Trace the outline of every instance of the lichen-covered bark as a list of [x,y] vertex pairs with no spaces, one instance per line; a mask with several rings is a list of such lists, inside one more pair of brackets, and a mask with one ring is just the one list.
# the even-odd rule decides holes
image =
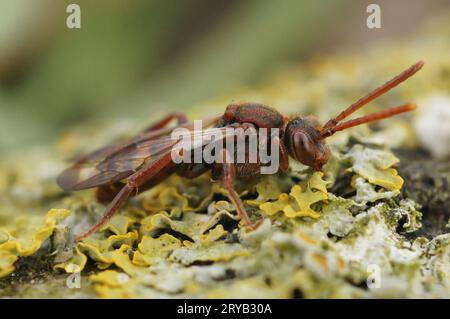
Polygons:
[[[99,131],[93,137],[80,128],[62,137],[57,145],[28,150],[12,158],[2,158],[0,166],[0,297],[102,297],[106,298],[205,297],[329,298],[350,297],[448,297],[450,292],[449,178],[450,170],[445,139],[428,138],[440,125],[444,135],[448,123],[433,122],[431,131],[422,110],[439,109],[449,102],[448,89],[450,84],[447,35],[438,29],[405,43],[386,44],[360,54],[331,55],[300,66],[287,69],[255,92],[238,93],[242,99],[257,95],[266,103],[288,113],[315,114],[325,120],[405,67],[421,56],[427,63],[422,73],[396,89],[377,104],[390,106],[401,101],[417,101],[419,110],[412,118],[394,118],[373,127],[360,127],[338,134],[329,141],[333,156],[322,172],[313,173],[297,163],[291,163],[291,170],[286,175],[265,177],[255,184],[239,183],[237,188],[253,220],[262,221],[256,230],[249,230],[240,223],[225,191],[206,174],[194,180],[188,180],[175,176],[130,201],[126,207],[98,232],[77,244],[73,242],[74,235],[87,228],[102,214],[104,206],[95,200],[94,189],[68,194],[57,188],[53,180],[65,166],[64,158],[111,141],[111,132],[118,132],[116,123],[89,131]],[[229,97],[193,107],[191,113],[194,117],[217,106],[218,114],[225,107]],[[135,132],[134,123],[128,127],[120,127],[120,132]],[[424,39],[435,39],[423,45]]]

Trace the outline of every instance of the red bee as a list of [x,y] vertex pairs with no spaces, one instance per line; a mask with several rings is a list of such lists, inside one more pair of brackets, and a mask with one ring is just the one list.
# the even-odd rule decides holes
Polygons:
[[[77,241],[86,237],[94,232],[116,213],[129,197],[152,187],[174,173],[187,178],[194,178],[211,169],[213,179],[220,181],[229,193],[230,199],[235,206],[239,215],[249,227],[252,224],[240,199],[234,189],[235,178],[251,178],[259,176],[261,166],[265,165],[260,161],[253,163],[248,162],[237,163],[230,161],[208,163],[186,163],[176,164],[172,159],[171,150],[178,141],[171,138],[171,132],[175,129],[166,127],[172,120],[177,120],[178,126],[188,128],[193,136],[203,133],[194,130],[184,114],[174,113],[154,124],[127,142],[106,146],[83,157],[59,176],[57,182],[62,189],[69,191],[98,187],[97,197],[101,201],[111,200],[102,218],[90,229],[77,237]],[[229,104],[223,115],[209,120],[207,125],[223,131],[227,128],[234,127],[251,128],[257,130],[263,128],[269,129],[278,128],[279,134],[271,137],[279,149],[280,164],[277,172],[286,172],[289,167],[288,156],[316,170],[320,170],[327,162],[331,154],[325,143],[325,139],[337,132],[362,124],[384,119],[416,108],[415,104],[406,104],[352,120],[340,122],[366,104],[385,93],[410,77],[423,67],[424,62],[420,61],[352,105],[322,126],[314,116],[300,117],[287,117],[270,107],[255,103]],[[224,156],[234,158],[234,154],[228,154],[226,150]]]

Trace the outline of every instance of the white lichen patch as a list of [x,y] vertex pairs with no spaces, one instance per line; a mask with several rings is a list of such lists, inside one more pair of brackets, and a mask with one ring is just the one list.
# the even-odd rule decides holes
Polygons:
[[441,158],[447,158],[450,154],[450,95],[443,93],[436,93],[426,98],[422,99],[420,104],[422,107],[420,110],[420,115],[415,118],[414,125],[417,135],[422,146],[431,152],[435,156]]

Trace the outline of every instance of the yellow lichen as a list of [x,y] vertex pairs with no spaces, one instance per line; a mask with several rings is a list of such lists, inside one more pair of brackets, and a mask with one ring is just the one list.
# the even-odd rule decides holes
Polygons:
[[136,222],[136,219],[132,218],[131,219],[128,215],[124,215],[118,214],[114,216],[102,227],[101,227],[100,231],[110,231],[117,235],[122,235],[126,234],[128,229]]
[[70,213],[68,210],[62,209],[52,209],[47,214],[42,223],[42,217],[18,218],[15,226],[9,229],[4,228],[0,229],[0,233],[4,239],[0,244],[0,277],[10,274],[14,269],[13,263],[20,257],[32,255],[40,248],[42,244],[53,232],[57,224],[63,219],[67,217]]
[[[197,211],[205,207],[205,206],[210,200],[214,192],[214,187],[210,182],[208,176],[202,176],[193,181],[176,176],[171,176],[164,185],[159,185],[153,188],[146,193],[143,200],[142,205],[145,210],[153,212],[158,212],[163,210],[170,211],[175,208],[179,208],[182,212],[191,211]],[[207,187],[204,185],[210,185]]]
[[78,272],[82,271],[85,267],[88,259],[86,255],[80,251],[79,247],[75,247],[75,252],[73,256],[69,261],[62,263],[56,264],[53,269],[59,269],[63,270],[67,273],[71,273]]
[[282,193],[280,185],[279,180],[273,176],[268,176],[256,185],[256,191],[258,195],[257,199],[250,200],[246,200],[246,203],[253,206],[258,206],[262,203],[266,202],[270,200],[276,200],[281,192]]
[[153,264],[154,261],[158,259],[163,259],[167,257],[173,250],[182,246],[180,240],[171,235],[167,234],[164,234],[157,238],[153,238],[148,236],[144,236],[138,246],[138,250],[134,254],[132,262],[137,265],[147,266]]
[[284,212],[285,216],[289,218],[300,217],[306,217],[317,218],[321,215],[310,207],[313,204],[319,202],[328,198],[327,190],[326,188],[327,182],[322,179],[323,173],[319,172],[315,172],[309,179],[307,182],[302,185],[295,185],[293,186],[289,195],[284,193],[278,195],[278,200],[271,202],[267,202],[260,205],[260,209],[269,215],[273,215],[281,211]]
[[17,255],[5,250],[0,250],[0,278],[8,275],[12,272],[14,271],[14,264],[17,260],[19,258]]
[[352,163],[350,170],[358,174],[363,177],[371,183],[385,188],[389,190],[400,190],[403,184],[403,179],[400,177],[395,169],[391,167],[399,162],[399,159],[391,153],[387,151],[366,148],[361,145],[356,145],[345,155],[344,159],[349,159]]
[[125,273],[121,273],[114,270],[107,270],[90,276],[90,278],[93,282],[103,284],[107,284],[111,286],[112,287],[120,287],[128,281],[129,277]]
[[217,241],[225,236],[228,232],[224,230],[223,226],[220,224],[215,227],[215,228],[210,230],[207,234],[202,234],[200,237],[200,243],[204,246],[208,246],[212,244],[213,242]]
[[[391,118],[389,124],[374,133],[365,125],[335,135],[328,142],[333,154],[322,173],[309,174],[303,165],[291,163],[291,169],[285,174],[264,177],[255,187],[238,179],[236,185],[252,220],[259,221],[261,213],[268,216],[254,230],[240,227],[238,215],[225,190],[217,183],[211,182],[209,173],[192,180],[173,176],[133,199],[96,233],[76,244],[70,241],[82,228],[87,229],[94,222],[89,213],[101,206],[95,202],[93,190],[68,195],[53,187],[50,193],[39,178],[34,183],[36,200],[54,207],[70,207],[74,214],[67,226],[68,241],[60,245],[70,251],[71,259],[54,266],[68,273],[83,271],[88,262],[95,273],[85,283],[92,284],[99,298],[153,298],[232,297],[236,298],[337,297],[374,297],[384,289],[361,289],[359,284],[367,279],[366,265],[379,264],[387,281],[395,277],[396,296],[444,296],[448,289],[447,273],[449,237],[444,234],[430,241],[424,240],[417,247],[402,239],[395,227],[386,227],[385,208],[390,215],[398,215],[390,221],[397,227],[397,219],[407,216],[405,225],[418,223],[414,206],[387,200],[398,194],[403,182],[394,167],[399,161],[391,152],[357,144],[348,152],[346,148],[356,140],[365,144],[401,147],[411,127],[407,122],[408,130],[392,130],[398,118]],[[284,114],[313,112],[323,119],[340,111],[343,103],[352,103],[354,95],[366,94],[378,78],[391,71],[389,66],[381,73],[386,61],[381,59],[378,64],[367,64],[353,57],[333,57],[320,59],[308,65],[291,68],[281,75],[281,81],[270,81],[267,90],[258,91],[258,96],[269,104],[285,106]],[[23,219],[14,226],[0,231],[0,277],[11,273],[18,258],[38,252],[39,248],[49,248],[44,254],[51,256],[50,245],[41,245],[56,228],[41,226],[42,216]],[[32,188],[27,185],[31,172],[20,169],[12,186],[10,175],[0,174],[0,188],[6,193],[17,187],[22,195]],[[74,134],[63,142],[64,153],[81,151],[89,146],[91,139]],[[435,62],[424,84],[428,87],[444,83],[440,77],[428,83],[442,68]],[[399,86],[400,98],[410,98],[415,86]],[[360,81],[360,74],[373,74],[373,81]],[[395,47],[397,58],[390,61],[397,71],[399,56]],[[336,194],[327,191],[327,181],[331,181]],[[394,141],[386,141],[398,133],[403,137]],[[449,64],[445,54],[441,54],[441,63]],[[353,88],[348,99],[341,92]],[[397,274],[395,265],[401,263],[404,268]],[[58,194],[52,197],[48,203],[44,194]],[[365,205],[376,200],[384,205]],[[305,217],[316,219],[312,222],[299,219]],[[24,165],[36,170],[31,164],[34,160]],[[288,110],[288,105],[295,105],[295,109]],[[404,61],[411,56],[401,56]],[[296,186],[292,180],[300,180]],[[415,289],[403,289],[412,285]]]
[[55,265],[55,268],[65,269],[63,270],[71,269],[72,265],[78,265],[80,270],[83,270],[86,263],[86,255],[97,264],[98,268],[103,269],[107,268],[114,263],[112,255],[117,248],[123,245],[132,245],[137,240],[138,236],[137,230],[121,235],[112,235],[105,238],[100,235],[89,237],[78,243],[76,247],[76,254],[67,262]]

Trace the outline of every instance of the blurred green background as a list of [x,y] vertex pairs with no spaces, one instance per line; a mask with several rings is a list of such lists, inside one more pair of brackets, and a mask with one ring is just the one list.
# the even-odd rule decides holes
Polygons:
[[[242,1],[234,0],[214,1],[206,0],[168,1],[120,0],[98,1],[26,0],[0,0],[0,152],[10,152],[15,149],[52,142],[59,135],[70,127],[81,123],[93,123],[97,125],[114,118],[144,118],[149,120],[171,110],[186,111],[191,106],[241,87],[266,82],[276,69],[343,48],[358,51],[381,40],[413,36],[420,26],[450,8],[450,0],[393,0],[373,1],[331,0],[327,1],[299,0],[254,0]],[[369,30],[366,25],[368,3],[378,3],[382,9],[382,28]],[[81,29],[67,29],[66,24],[66,7],[70,2],[81,6]]]

